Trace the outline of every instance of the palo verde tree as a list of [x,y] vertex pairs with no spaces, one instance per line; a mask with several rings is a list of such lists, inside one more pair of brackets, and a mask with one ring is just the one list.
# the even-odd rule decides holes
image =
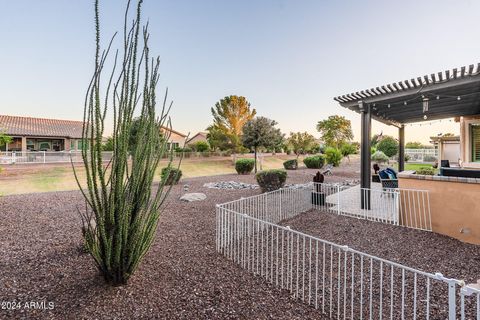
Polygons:
[[255,174],[257,171],[257,151],[259,147],[264,147],[266,148],[273,147],[278,144],[278,141],[283,139],[283,135],[278,128],[275,128],[276,122],[265,117],[256,117],[246,123],[243,127],[243,132],[242,141],[244,146],[249,148],[253,148],[254,152],[255,160]]
[[287,139],[287,143],[289,147],[290,147],[297,157],[297,161],[300,154],[303,154],[310,150],[315,143],[315,140],[314,136],[306,132],[297,132],[295,133],[291,132],[289,138]]
[[209,126],[207,129],[211,138],[209,142],[212,147],[216,145],[216,141],[220,141],[223,146],[230,146],[235,151],[237,151],[241,145],[241,137],[243,126],[256,115],[256,110],[251,108],[250,104],[245,97],[241,96],[231,95],[222,99],[211,108],[212,115],[214,119],[213,125]]
[[351,127],[351,121],[342,116],[334,115],[329,117],[325,120],[319,121],[317,125],[317,129],[321,134],[321,138],[326,145],[329,146],[334,147],[338,149],[343,144],[352,140],[353,138],[353,133]]
[[[78,185],[86,201],[85,210],[79,210],[82,218],[85,243],[97,266],[107,283],[118,285],[125,284],[134,272],[152,244],[163,205],[170,189],[161,182],[158,187],[152,188],[155,170],[166,151],[167,138],[162,136],[158,128],[164,124],[171,127],[168,115],[171,105],[166,103],[168,97],[166,92],[160,114],[156,113],[157,103],[156,87],[159,79],[159,58],[150,58],[148,41],[149,37],[148,25],[141,26],[141,12],[142,0],[138,1],[132,24],[127,23],[129,16],[130,0],[125,12],[122,50],[115,53],[112,70],[106,78],[106,82],[102,82],[105,64],[115,38],[115,34],[105,50],[101,50],[100,42],[99,3],[95,0],[95,22],[96,36],[95,69],[86,94],[84,113],[83,139],[89,143],[90,150],[82,150],[83,164],[86,176],[86,189],[80,183],[74,166],[72,165]],[[113,111],[113,132],[111,137],[112,157],[108,164],[104,165],[101,140],[104,132],[106,115],[108,110]],[[131,152],[129,142],[135,110],[139,113],[136,137],[141,143],[136,143]],[[172,168],[171,159],[167,167]]]

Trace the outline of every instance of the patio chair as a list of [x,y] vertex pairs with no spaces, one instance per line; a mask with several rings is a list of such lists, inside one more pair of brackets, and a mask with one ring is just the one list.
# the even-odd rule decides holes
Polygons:
[[383,194],[387,193],[387,190],[396,189],[398,189],[398,180],[396,174],[396,173],[393,169],[389,168],[387,168],[387,169],[379,171],[379,175],[380,181],[382,185],[382,188],[384,192]]

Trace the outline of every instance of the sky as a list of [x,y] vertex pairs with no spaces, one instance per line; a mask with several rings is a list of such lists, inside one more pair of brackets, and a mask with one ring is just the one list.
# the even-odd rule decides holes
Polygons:
[[[308,131],[317,137],[316,124],[330,115],[339,114],[351,119],[355,138],[359,140],[360,120],[358,115],[341,107],[332,98],[336,96],[455,67],[477,63],[480,50],[478,19],[480,10],[480,1],[469,0],[381,1],[244,0],[144,0],[143,20],[149,20],[151,52],[161,57],[159,97],[168,86],[170,99],[175,103],[171,114],[173,126],[178,131],[194,134],[205,129],[213,121],[210,110],[220,98],[232,94],[245,96],[260,115],[276,120],[283,132]],[[14,1],[0,0],[0,114],[78,120],[82,120],[84,95],[93,70],[94,38],[93,0],[24,0]],[[102,42],[106,42],[114,32],[122,30],[125,1],[121,0],[100,1]],[[406,140],[428,142],[428,136],[449,132],[458,133],[458,124],[448,121],[406,127]],[[397,135],[397,129],[374,122],[372,132]],[[120,49],[120,40],[113,45]]]

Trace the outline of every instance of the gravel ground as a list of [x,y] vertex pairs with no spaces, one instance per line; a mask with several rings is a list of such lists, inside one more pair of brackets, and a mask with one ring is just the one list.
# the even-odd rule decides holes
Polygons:
[[347,245],[358,250],[411,267],[432,273],[440,272],[447,277],[463,279],[468,283],[473,283],[480,279],[480,246],[464,243],[452,238],[436,233],[395,226],[323,212],[313,210],[289,220],[283,221],[282,225],[288,225],[293,229],[298,230],[313,236],[342,245]]
[[[215,222],[214,205],[220,203],[259,193],[259,190],[221,190],[204,188],[203,184],[207,182],[236,180],[247,183],[254,183],[254,176],[225,175],[182,180],[180,184],[174,187],[167,208],[162,214],[156,240],[140,267],[127,286],[113,288],[104,285],[90,257],[81,250],[80,220],[76,211],[77,206],[83,207],[81,195],[76,191],[6,196],[0,198],[0,281],[0,307],[9,307],[11,301],[22,302],[21,310],[0,310],[0,318],[53,318],[57,319],[108,318],[124,319],[143,318],[188,319],[225,319],[229,318],[252,319],[318,319],[322,317],[316,310],[290,298],[287,292],[276,289],[233,264],[215,251]],[[204,192],[207,196],[207,201],[188,203],[179,201],[184,184],[189,184],[189,192]],[[304,183],[310,181],[315,170],[290,171],[287,183]],[[327,177],[327,182],[335,182],[358,177],[358,173],[348,167],[336,170],[334,176]],[[24,303],[31,302],[45,302],[47,310],[25,309]],[[48,309],[52,301],[55,308]]]
[[[435,233],[406,228],[375,222],[347,217],[320,211],[312,210],[288,220],[283,221],[282,225],[289,226],[294,229],[340,245],[346,245],[357,250],[430,273],[440,273],[449,278],[464,280],[468,283],[476,283],[480,276],[480,246],[463,243],[455,239]],[[391,300],[394,307],[393,319],[400,319],[402,274],[401,269],[397,268],[392,272],[388,266],[383,267],[383,282],[379,278],[380,266],[378,262],[374,263],[373,288],[374,303],[373,318],[377,318],[380,312],[379,305],[380,283],[383,283],[383,303],[382,313],[386,318],[390,317],[390,307]],[[408,272],[405,281],[405,306],[406,318],[412,318],[415,311],[417,317],[422,319],[426,318],[427,309],[426,300],[427,293],[426,277],[419,276],[415,285],[412,273]],[[432,281],[430,286],[429,301],[430,305],[428,313],[431,319],[447,319],[448,293],[446,282]],[[477,311],[476,301],[475,297],[466,298],[466,319],[474,319]],[[366,293],[365,294],[364,306],[367,306],[370,271],[368,269],[369,261],[367,258],[366,263],[367,267],[364,272]],[[352,264],[349,259],[345,262],[347,284],[351,283]],[[359,258],[356,258],[356,299],[360,290],[358,286],[360,276],[359,269]],[[390,281],[395,285],[395,296],[392,300],[389,295],[392,287]],[[460,319],[460,298],[457,298],[457,319]],[[345,273],[345,271],[333,269],[334,279],[337,274]],[[369,313],[368,308],[364,307],[363,311],[364,317],[368,318]],[[358,307],[360,303],[356,300],[354,311],[359,313]],[[354,298],[348,293],[346,293],[347,301]],[[416,299],[417,306],[414,312],[413,304]],[[416,295],[412,289],[416,284],[417,290]],[[333,259],[336,266],[338,260]],[[344,274],[340,279],[346,278]],[[333,295],[337,297],[334,289]],[[336,309],[335,304],[332,309]]]

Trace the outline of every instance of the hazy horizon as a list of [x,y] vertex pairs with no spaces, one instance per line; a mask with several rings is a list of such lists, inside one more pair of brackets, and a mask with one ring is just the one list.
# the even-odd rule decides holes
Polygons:
[[[172,115],[173,128],[184,133],[203,131],[213,121],[209,110],[222,97],[233,94],[246,96],[259,115],[276,120],[284,133],[292,131],[307,131],[318,137],[316,122],[334,114],[343,115],[352,121],[355,139],[359,141],[360,115],[341,107],[333,100],[335,96],[478,62],[479,45],[477,38],[476,16],[480,8],[480,1],[405,1],[398,3],[379,1],[354,2],[269,0],[260,2],[252,1],[146,1],[144,6],[144,21],[149,20],[151,36],[151,53],[161,55],[161,76],[158,94],[161,98],[167,85],[174,104]],[[0,114],[78,120],[82,119],[84,94],[93,69],[94,42],[93,1],[46,1],[3,2],[0,17],[0,35],[4,44],[0,52],[3,74],[0,83],[2,90]],[[103,41],[122,28],[125,1],[101,1],[101,26]],[[406,127],[406,141],[428,142],[430,136],[450,132],[458,134],[458,124],[446,120]],[[372,133],[397,134],[397,129],[374,122]]]

